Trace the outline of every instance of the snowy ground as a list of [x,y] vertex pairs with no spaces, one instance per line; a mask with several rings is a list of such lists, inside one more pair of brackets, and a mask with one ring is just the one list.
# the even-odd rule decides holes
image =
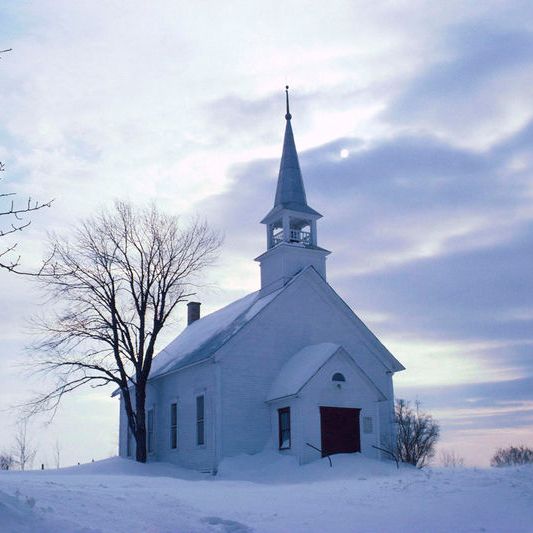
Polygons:
[[326,459],[299,468],[291,458],[264,453],[257,456],[236,458],[222,464],[217,477],[195,473],[164,464],[141,465],[117,458],[57,471],[0,472],[0,532],[4,533],[189,532],[380,532],[533,532],[533,467],[498,469],[431,469],[420,471],[367,460],[357,455],[333,456],[334,467],[330,469]]

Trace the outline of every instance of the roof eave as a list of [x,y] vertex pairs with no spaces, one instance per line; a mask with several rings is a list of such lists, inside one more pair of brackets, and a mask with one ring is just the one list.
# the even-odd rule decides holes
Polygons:
[[287,211],[293,215],[303,215],[315,220],[322,218],[321,214],[312,208],[306,205],[287,205],[281,204],[279,205],[275,205],[261,221],[261,223],[266,224],[270,222],[278,216],[283,211]]
[[274,402],[297,398],[299,396],[299,392],[291,394],[289,394],[270,399],[265,400],[265,403],[269,404]]

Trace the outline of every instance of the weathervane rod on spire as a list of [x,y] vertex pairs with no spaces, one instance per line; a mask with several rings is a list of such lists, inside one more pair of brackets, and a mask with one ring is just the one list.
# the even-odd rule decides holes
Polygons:
[[288,93],[289,87],[287,84],[285,89],[286,93],[286,113],[285,118],[289,121],[292,117],[289,110],[289,95]]

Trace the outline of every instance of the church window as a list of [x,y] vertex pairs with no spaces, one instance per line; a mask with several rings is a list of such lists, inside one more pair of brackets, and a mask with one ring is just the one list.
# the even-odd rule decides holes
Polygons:
[[372,417],[365,417],[367,416],[363,417],[363,432],[366,434],[373,433],[373,421]]
[[154,408],[147,410],[147,445],[148,453],[154,453]]
[[177,402],[173,402],[170,406],[170,445],[171,449],[177,449]]
[[279,449],[291,449],[291,438],[290,415],[290,407],[286,407],[278,410],[279,430]]
[[332,381],[335,382],[345,382],[346,380],[343,374],[336,372],[332,377]]
[[196,437],[197,445],[205,445],[205,429],[204,425],[205,409],[205,395],[201,395],[196,397]]

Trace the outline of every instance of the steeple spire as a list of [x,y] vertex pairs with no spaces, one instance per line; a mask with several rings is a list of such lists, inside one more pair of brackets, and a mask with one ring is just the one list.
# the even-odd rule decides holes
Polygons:
[[286,120],[290,120],[292,117],[289,110],[289,95],[288,93],[289,87],[287,84],[285,89],[286,93],[286,114],[285,116]]
[[293,134],[291,122],[292,116],[290,112],[289,103],[288,85],[285,89],[286,95],[286,115],[285,113],[286,124],[282,154],[274,205],[274,210],[284,208],[314,214],[319,214],[307,205],[306,195]]
[[286,97],[286,123],[282,154],[275,198],[274,206],[261,222],[266,225],[267,241],[267,250],[256,259],[261,264],[261,292],[266,294],[282,286],[298,272],[307,267],[312,267],[326,280],[325,258],[330,252],[317,245],[317,220],[321,218],[320,214],[308,206],[291,124],[291,115],[289,105],[288,85],[285,89]]

